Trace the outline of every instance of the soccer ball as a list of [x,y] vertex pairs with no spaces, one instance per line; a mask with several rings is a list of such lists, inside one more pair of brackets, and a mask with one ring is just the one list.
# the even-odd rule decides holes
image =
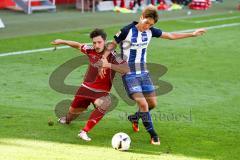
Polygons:
[[125,133],[121,132],[117,133],[112,137],[112,147],[117,150],[124,151],[128,150],[130,147],[131,140],[129,136]]

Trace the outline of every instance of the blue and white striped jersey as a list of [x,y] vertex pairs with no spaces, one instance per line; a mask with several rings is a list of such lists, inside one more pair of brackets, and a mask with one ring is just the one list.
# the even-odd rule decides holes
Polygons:
[[114,37],[115,41],[119,44],[120,44],[121,50],[121,55],[124,61],[128,62],[130,69],[130,73],[128,74],[140,74],[146,72],[148,72],[146,68],[146,63],[147,47],[152,37],[159,37],[162,35],[162,31],[159,29],[152,27],[150,29],[143,32],[141,32],[135,27],[138,22],[134,22],[122,28]]

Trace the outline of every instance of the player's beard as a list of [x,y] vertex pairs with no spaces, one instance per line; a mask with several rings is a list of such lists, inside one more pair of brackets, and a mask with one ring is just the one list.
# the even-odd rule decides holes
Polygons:
[[99,48],[95,48],[95,50],[98,54],[99,53],[103,52],[104,49]]

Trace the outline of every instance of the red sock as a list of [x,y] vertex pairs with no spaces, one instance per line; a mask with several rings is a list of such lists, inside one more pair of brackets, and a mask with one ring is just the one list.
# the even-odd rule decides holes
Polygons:
[[153,0],[151,0],[151,4],[154,5],[155,5],[155,1]]
[[122,8],[126,8],[125,5],[125,0],[121,0],[120,7]]
[[113,0],[114,7],[117,6],[117,0]]
[[102,119],[105,114],[106,111],[98,108],[96,108],[91,114],[86,125],[85,126],[83,130],[86,132],[88,132]]

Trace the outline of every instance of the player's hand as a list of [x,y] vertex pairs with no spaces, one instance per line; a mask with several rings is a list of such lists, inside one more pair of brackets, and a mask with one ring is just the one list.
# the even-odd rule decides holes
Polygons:
[[204,32],[205,34],[207,30],[202,28],[203,29],[198,29],[193,32],[193,36],[200,36],[204,34]]
[[102,80],[104,78],[106,73],[104,68],[102,66],[102,61],[100,60],[94,64],[95,65],[93,66],[98,68],[98,74]]
[[106,45],[106,51],[110,53],[106,54],[104,54],[105,57],[109,57],[107,56],[111,53],[109,52],[115,51],[113,50],[117,47],[116,46],[113,42],[108,42]]
[[100,68],[111,68],[111,65],[106,58],[103,57],[103,58],[98,61],[94,64],[95,67]]
[[103,57],[100,61],[102,62],[102,68],[111,68],[111,64],[108,62],[107,58]]
[[98,73],[101,79],[103,79],[105,76],[106,72],[106,68],[101,68],[97,71],[100,71]]
[[65,41],[61,39],[57,39],[51,42],[52,45],[59,45],[63,43]]
[[96,63],[96,65],[97,65],[99,69],[99,73],[98,73],[101,78],[104,78],[106,73],[106,69],[109,68],[111,68],[111,65],[105,57],[104,56],[101,60]]

